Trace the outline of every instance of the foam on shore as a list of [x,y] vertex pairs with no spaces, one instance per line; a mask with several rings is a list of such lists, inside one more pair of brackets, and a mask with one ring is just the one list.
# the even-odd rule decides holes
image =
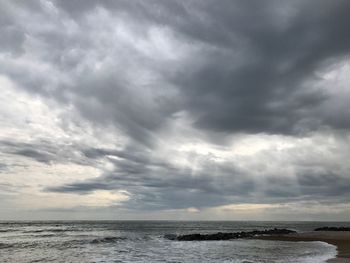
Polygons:
[[257,239],[269,240],[288,241],[294,241],[298,242],[303,241],[319,241],[324,242],[337,247],[337,258],[328,260],[327,262],[350,262],[350,232],[334,231],[314,231],[310,232],[300,233],[295,233],[286,235],[270,236],[265,236],[257,237]]

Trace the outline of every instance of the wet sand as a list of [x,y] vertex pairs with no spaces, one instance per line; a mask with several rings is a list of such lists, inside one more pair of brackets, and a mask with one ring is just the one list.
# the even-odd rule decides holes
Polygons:
[[272,236],[265,236],[257,237],[257,239],[271,240],[286,241],[322,241],[336,246],[337,248],[338,254],[336,259],[332,259],[327,262],[334,263],[343,263],[347,262],[350,263],[350,232],[326,231],[312,231],[314,232],[299,233],[295,233],[286,235]]

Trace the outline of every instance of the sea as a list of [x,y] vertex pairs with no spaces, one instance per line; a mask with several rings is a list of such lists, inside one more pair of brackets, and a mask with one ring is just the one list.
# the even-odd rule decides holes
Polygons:
[[251,263],[255,262],[274,263],[290,262],[297,263],[313,263],[324,262],[336,256],[337,252],[335,246],[322,242],[295,242],[239,239],[226,241],[180,241],[168,240],[165,235],[196,233],[232,232],[258,230],[274,228],[287,228],[301,232],[313,230],[315,228],[325,226],[349,226],[350,223],[334,222],[267,222],[251,221],[247,222],[233,221],[28,221],[24,222],[2,221],[0,225],[0,262],[20,263],[25,262],[144,262],[194,263],[217,262]]

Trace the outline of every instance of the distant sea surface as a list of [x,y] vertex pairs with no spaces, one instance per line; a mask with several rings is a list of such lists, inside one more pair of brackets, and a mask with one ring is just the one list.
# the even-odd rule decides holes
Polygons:
[[27,262],[145,262],[193,263],[201,262],[235,262],[239,263],[262,262],[271,263],[275,262],[312,263],[323,262],[336,256],[336,250],[334,246],[320,242],[289,242],[254,240],[206,241],[173,241],[163,238],[167,234],[204,233],[249,231],[255,229],[284,228],[293,229],[301,232],[312,230],[317,227],[326,226],[350,226],[350,223],[332,222],[254,222],[222,221],[218,222],[208,221],[194,221],[190,222],[170,221],[49,221],[7,222],[1,221],[0,226],[0,262],[12,262],[16,263]]

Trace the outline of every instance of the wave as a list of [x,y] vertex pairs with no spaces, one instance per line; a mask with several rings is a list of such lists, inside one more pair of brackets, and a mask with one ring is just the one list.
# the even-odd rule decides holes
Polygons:
[[[51,242],[46,242],[41,241],[39,242],[35,241],[29,242],[7,243],[0,243],[0,249],[17,248],[21,249],[28,248],[34,248],[42,246],[45,246],[46,248],[53,247],[58,248],[56,247],[65,248],[79,246],[87,244],[98,244],[111,243],[115,243],[126,240],[128,239],[125,237],[118,237],[108,236],[106,237],[97,238],[91,239],[75,239],[61,242],[58,240]],[[42,235],[39,237],[52,237],[52,235]]]
[[17,243],[0,243],[0,249],[5,249],[12,248],[10,249],[17,248],[21,249],[30,248],[34,248],[38,246],[38,243],[28,242],[19,242]]
[[56,235],[54,234],[44,234],[40,235],[35,236],[41,238],[52,237],[56,237]]
[[4,249],[13,247],[13,245],[12,244],[0,243],[0,249]]
[[101,237],[103,238],[98,238],[94,239],[91,241],[89,242],[93,244],[104,243],[113,243],[126,240],[128,239],[125,237]]
[[14,232],[15,232],[19,230],[13,229],[0,229],[0,233]]
[[336,258],[337,254],[337,250],[336,246],[333,245],[325,242],[319,241],[314,241],[312,242],[317,243],[320,245],[320,249],[318,255],[308,256],[306,256],[302,258],[302,262],[308,263],[321,262],[328,262],[328,260],[335,258]]
[[23,231],[23,233],[35,233],[50,232],[64,232],[71,231],[73,230],[65,229],[41,229],[37,230],[33,230]]

